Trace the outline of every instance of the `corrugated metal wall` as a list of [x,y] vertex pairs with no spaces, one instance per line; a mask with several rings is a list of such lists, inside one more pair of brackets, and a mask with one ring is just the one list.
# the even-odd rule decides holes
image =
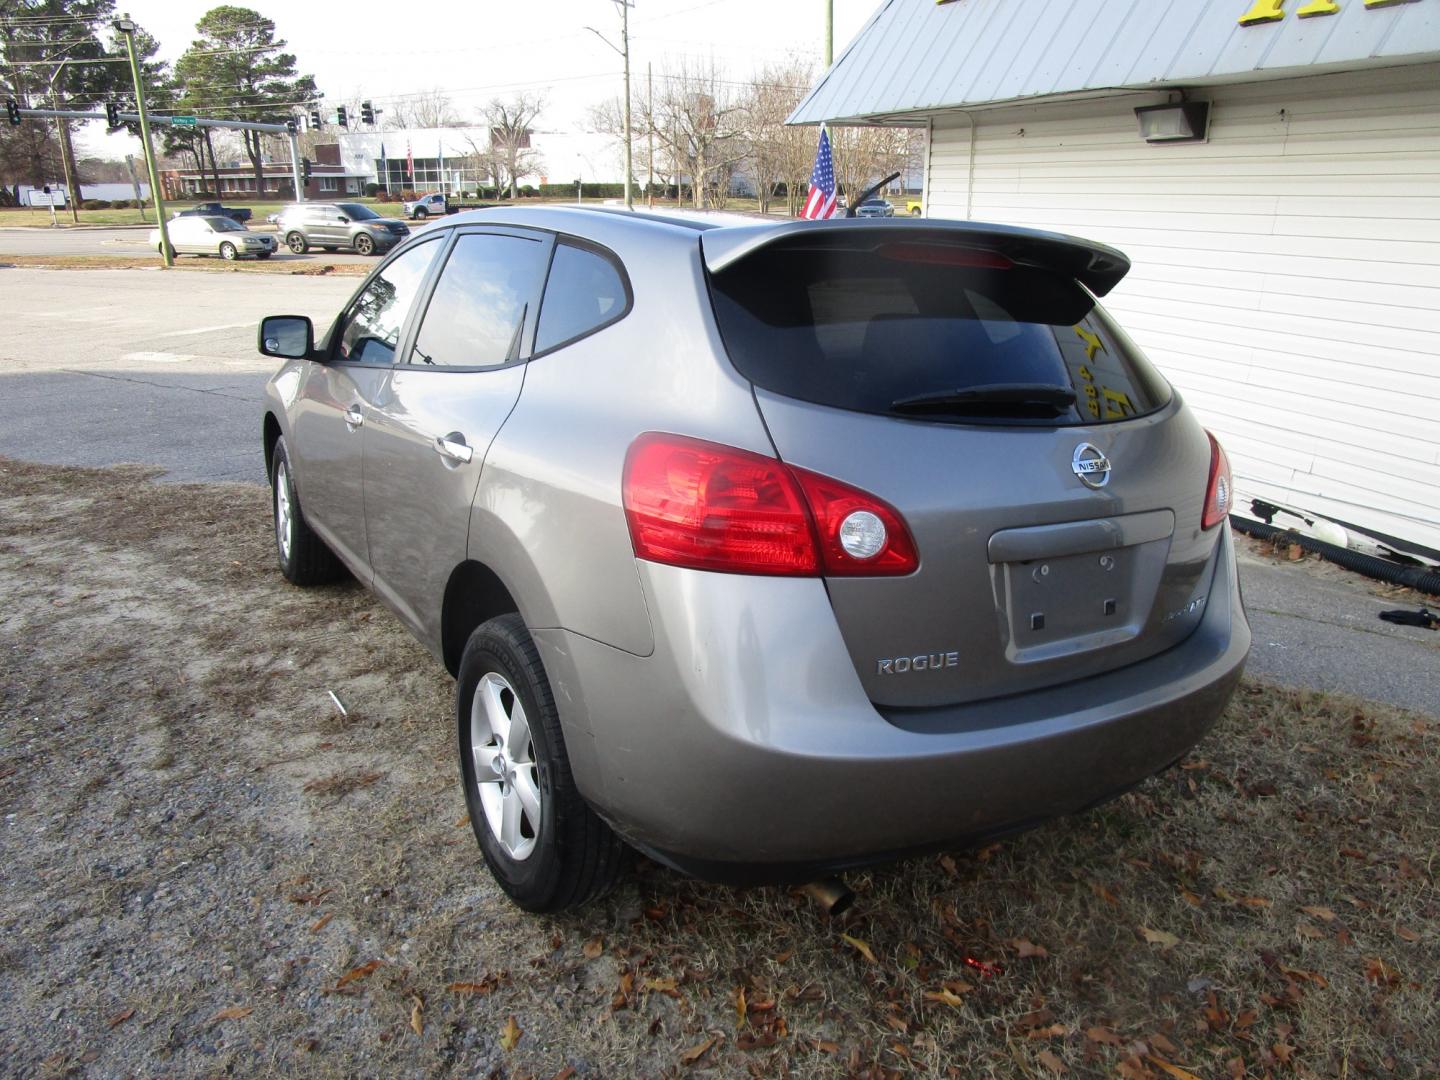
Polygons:
[[934,122],[926,213],[1058,229],[1115,245],[1132,256],[1134,271],[1106,302],[1228,448],[1242,500],[1259,494],[1440,548],[1440,64],[1213,88],[1209,143],[1151,147],[1138,138],[1132,107],[1164,99],[1145,95],[974,112],[973,168],[970,120],[962,114],[939,114]]

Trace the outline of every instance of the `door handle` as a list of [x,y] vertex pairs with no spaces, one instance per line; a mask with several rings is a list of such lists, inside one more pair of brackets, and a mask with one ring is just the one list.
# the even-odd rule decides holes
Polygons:
[[344,415],[345,424],[353,431],[358,429],[363,425],[364,419],[363,415],[358,409],[352,408],[346,411]]
[[434,444],[434,450],[449,462],[460,464],[469,464],[473,457],[473,450],[465,441],[463,435],[458,432],[452,432],[447,435],[436,437]]

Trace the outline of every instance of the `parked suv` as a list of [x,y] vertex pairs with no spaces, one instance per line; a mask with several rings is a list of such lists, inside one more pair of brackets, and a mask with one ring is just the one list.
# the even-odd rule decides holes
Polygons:
[[383,217],[367,206],[357,203],[337,203],[307,202],[286,206],[277,217],[275,223],[284,243],[296,254],[304,254],[311,246],[327,251],[347,249],[366,256],[386,252],[408,236],[411,230],[403,221]]
[[525,909],[554,911],[599,894],[617,877],[624,841],[681,870],[720,880],[786,880],[996,835],[1091,807],[1177,761],[1215,722],[1240,676],[1250,641],[1228,525],[1232,481],[1223,451],[1097,301],[1129,270],[1119,251],[1071,237],[1000,226],[900,218],[731,224],[593,209],[541,208],[467,212],[410,239],[368,278],[318,342],[308,318],[278,315],[261,323],[260,351],[285,360],[265,389],[263,431],[280,571],[300,586],[329,581],[347,567],[454,673],[460,770],[474,832],[496,880]]

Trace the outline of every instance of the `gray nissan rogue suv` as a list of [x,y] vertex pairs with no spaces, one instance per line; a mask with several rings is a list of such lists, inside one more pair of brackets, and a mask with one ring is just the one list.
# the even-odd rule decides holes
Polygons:
[[266,318],[259,349],[285,361],[266,386],[263,427],[280,569],[296,585],[359,577],[455,675],[460,769],[475,835],[497,881],[521,907],[543,912],[585,902],[616,880],[626,842],[679,869],[718,880],[792,880],[940,846],[968,843],[1090,807],[1175,762],[1211,727],[1237,685],[1250,642],[1227,521],[1232,485],[1224,452],[1099,304],[1130,267],[1119,251],[1067,236],[978,223],[896,219],[766,222],[566,208],[468,212],[409,239],[372,273],[319,341],[305,317]]

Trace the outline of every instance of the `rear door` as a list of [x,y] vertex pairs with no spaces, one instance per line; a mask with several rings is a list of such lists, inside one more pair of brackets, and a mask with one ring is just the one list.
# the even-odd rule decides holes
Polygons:
[[452,569],[466,557],[470,510],[487,450],[517,400],[524,377],[524,362],[532,351],[540,297],[554,239],[550,234],[505,228],[456,230],[418,325],[406,338],[404,359],[386,385],[366,435],[365,505],[375,590],[426,642],[438,643],[444,590]]
[[721,263],[711,282],[718,322],[731,359],[755,383],[757,400],[781,459],[865,489],[897,507],[915,537],[922,565],[908,577],[835,578],[826,586],[861,681],[877,705],[927,707],[1021,692],[1097,674],[1160,652],[1194,629],[1208,584],[1217,531],[1199,528],[1211,451],[1203,432],[1074,274],[1106,288],[1119,278],[1085,269],[1104,252],[1013,245],[1007,238],[885,220],[803,232]]
[[374,418],[375,407],[397,361],[396,350],[435,257],[443,246],[437,238],[402,251],[381,266],[347,307],[334,328],[326,362],[308,364],[292,410],[292,451],[305,519],[363,579],[369,581],[369,560],[364,511],[364,431]]

